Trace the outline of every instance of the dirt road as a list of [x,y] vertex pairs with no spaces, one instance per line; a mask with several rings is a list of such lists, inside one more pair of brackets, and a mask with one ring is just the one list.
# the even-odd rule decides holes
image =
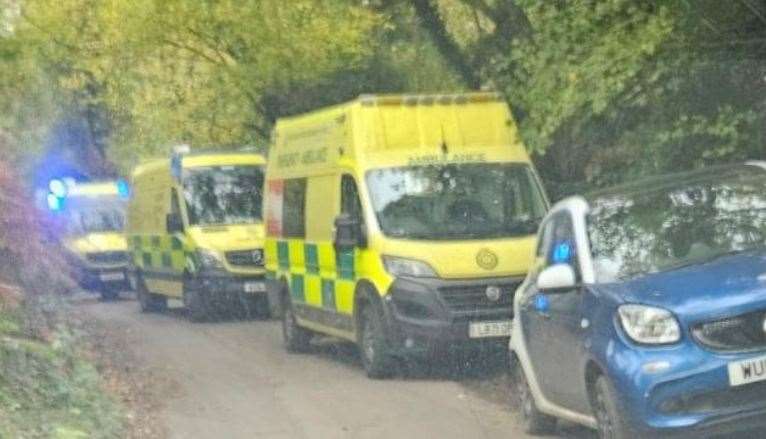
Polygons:
[[158,416],[170,438],[431,438],[524,438],[516,417],[507,404],[501,404],[484,395],[487,385],[479,378],[468,376],[445,377],[438,374],[377,381],[366,379],[353,348],[335,343],[320,343],[312,354],[290,356],[283,349],[279,322],[260,321],[193,324],[184,319],[181,309],[172,309],[165,315],[141,314],[133,300],[110,303],[87,301],[78,306],[86,317],[101,321],[123,337],[139,362],[176,383],[178,390],[167,395]]

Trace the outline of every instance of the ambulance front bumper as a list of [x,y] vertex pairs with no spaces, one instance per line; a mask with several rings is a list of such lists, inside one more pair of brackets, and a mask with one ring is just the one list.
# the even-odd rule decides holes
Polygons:
[[80,266],[75,269],[75,276],[81,287],[88,289],[99,289],[107,287],[112,288],[127,288],[128,284],[127,267],[121,266],[98,268]]
[[244,275],[242,276],[230,274],[207,274],[199,276],[200,283],[204,290],[214,295],[242,295],[265,296],[267,292],[266,280],[264,275]]
[[523,279],[515,277],[460,280],[398,278],[392,285],[384,299],[390,340],[395,351],[407,354],[430,353],[446,349],[470,348],[489,345],[501,347],[507,344],[512,316],[513,294]]

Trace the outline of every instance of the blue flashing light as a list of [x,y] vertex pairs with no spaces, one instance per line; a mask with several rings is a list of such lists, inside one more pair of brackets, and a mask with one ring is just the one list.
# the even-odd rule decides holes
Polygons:
[[68,192],[68,186],[63,180],[56,179],[49,181],[49,192],[57,198],[62,199],[66,197]]
[[123,180],[124,179],[121,179],[117,180],[116,185],[119,196],[126,199],[130,197],[130,187],[127,181]]
[[49,193],[47,196],[47,202],[49,210],[54,212],[58,212],[62,210],[64,201],[62,197],[58,197],[53,193]]
[[550,302],[547,296],[539,294],[534,297],[534,307],[535,311],[542,313],[547,313],[550,308]]
[[552,261],[554,264],[565,263],[570,263],[572,256],[572,248],[571,244],[568,240],[556,244],[552,256]]

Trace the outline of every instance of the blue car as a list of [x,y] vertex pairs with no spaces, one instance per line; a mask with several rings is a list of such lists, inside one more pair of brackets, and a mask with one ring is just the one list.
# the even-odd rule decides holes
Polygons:
[[515,386],[528,433],[545,434],[553,432],[559,418],[597,429],[601,438],[627,438],[726,435],[741,431],[766,431],[766,186],[766,172],[756,163],[718,167],[653,179],[559,202],[541,223],[535,265],[514,295],[514,320],[510,344]]

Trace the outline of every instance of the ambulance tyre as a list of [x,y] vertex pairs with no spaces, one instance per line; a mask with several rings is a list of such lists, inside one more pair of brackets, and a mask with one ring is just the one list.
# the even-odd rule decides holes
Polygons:
[[119,291],[117,288],[110,286],[102,286],[100,293],[102,301],[116,301],[119,297]]
[[389,347],[385,332],[383,312],[380,305],[373,299],[366,299],[358,304],[360,307],[360,314],[358,342],[362,363],[369,378],[378,379],[390,377],[393,373],[393,368],[394,364],[393,359],[389,352]]
[[210,302],[209,304],[206,295],[197,281],[189,277],[185,277],[183,284],[183,304],[186,309],[188,318],[193,322],[206,322],[210,317]]
[[309,350],[312,333],[298,325],[294,312],[293,305],[287,290],[287,285],[282,286],[282,329],[284,342],[286,350],[290,353],[304,353]]
[[164,312],[167,308],[167,301],[166,297],[149,292],[144,280],[140,274],[137,274],[136,284],[136,292],[141,311],[145,313],[156,312]]

